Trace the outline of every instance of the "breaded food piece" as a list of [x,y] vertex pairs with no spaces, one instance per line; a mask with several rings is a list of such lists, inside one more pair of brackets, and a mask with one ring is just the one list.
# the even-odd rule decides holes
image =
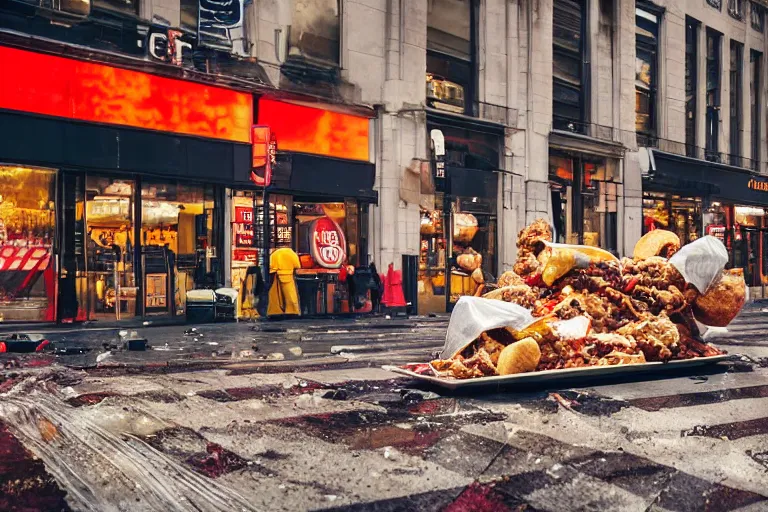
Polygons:
[[497,367],[497,371],[499,375],[510,375],[535,371],[541,359],[541,351],[537,342],[533,338],[529,337],[505,347],[499,356]]

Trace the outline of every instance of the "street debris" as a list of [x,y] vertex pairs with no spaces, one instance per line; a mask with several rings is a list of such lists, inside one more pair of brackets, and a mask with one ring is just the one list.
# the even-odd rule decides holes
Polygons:
[[247,460],[232,452],[223,448],[219,444],[209,442],[206,447],[206,453],[193,456],[189,458],[187,462],[191,465],[199,472],[211,478],[217,478],[225,474],[241,469],[245,468],[249,465]]
[[302,355],[303,353],[303,351],[301,347],[295,346],[297,347],[292,347],[288,349],[290,353],[297,357]]
[[37,423],[40,434],[43,440],[48,443],[54,440],[58,436],[58,432],[55,426],[48,420],[46,418],[40,417]]

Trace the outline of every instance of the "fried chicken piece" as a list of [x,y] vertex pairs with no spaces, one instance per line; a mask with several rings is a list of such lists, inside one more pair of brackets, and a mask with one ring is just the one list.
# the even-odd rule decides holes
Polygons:
[[669,360],[673,354],[670,348],[676,346],[680,339],[680,335],[676,325],[664,314],[658,316],[649,318],[641,321],[631,323],[619,329],[617,333],[626,337],[631,338],[636,341],[637,345],[643,352],[647,361]]
[[508,286],[513,285],[525,284],[524,279],[514,271],[506,271],[497,279],[497,284],[499,288]]
[[475,368],[468,368],[460,358],[455,359],[435,360],[430,363],[439,376],[460,379],[467,379],[471,378],[482,377],[483,375],[481,371]]
[[629,284],[633,278],[637,280],[638,285],[649,287],[655,287],[659,289],[666,289],[670,286],[674,286],[681,290],[686,290],[686,284],[685,280],[678,270],[665,259],[660,257],[653,257],[641,261],[623,260],[622,271],[625,284]]
[[513,285],[506,288],[502,293],[502,300],[520,305],[521,306],[530,309],[534,307],[540,295],[531,287],[525,284],[520,285]]
[[616,365],[627,364],[636,364],[647,363],[643,352],[633,355],[614,350],[614,351],[599,359],[597,363],[598,366]]
[[481,348],[477,350],[474,356],[464,360],[463,363],[466,367],[480,372],[482,376],[490,376],[497,375],[496,367],[491,358],[491,357],[485,349]]
[[526,277],[539,271],[541,266],[535,255],[531,252],[522,253],[521,251],[512,270],[518,275],[522,277]]
[[521,253],[525,252],[537,255],[543,248],[546,242],[552,242],[552,233],[551,228],[547,220],[539,218],[521,230],[518,236],[517,245]]
[[[498,364],[498,359],[501,352],[505,347],[506,345],[515,341],[511,334],[505,329],[495,329],[492,333],[486,332],[482,333],[476,343],[478,351],[483,350],[489,355],[491,360],[494,365]],[[495,331],[503,331],[507,333],[510,341],[507,343],[502,343],[495,338],[501,336]],[[495,335],[493,338],[491,334]]]
[[669,315],[679,311],[688,305],[684,295],[675,285],[669,285],[667,289],[659,289],[654,286],[649,288],[649,287],[638,285],[632,291],[632,298],[645,303],[649,306],[650,311],[654,314],[658,314],[665,310]]

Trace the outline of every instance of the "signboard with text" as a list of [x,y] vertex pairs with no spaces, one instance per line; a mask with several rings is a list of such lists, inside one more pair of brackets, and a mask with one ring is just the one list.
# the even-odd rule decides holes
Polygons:
[[340,226],[329,217],[325,216],[312,221],[309,234],[310,238],[310,252],[315,263],[324,268],[335,269],[340,267],[346,258],[346,239]]

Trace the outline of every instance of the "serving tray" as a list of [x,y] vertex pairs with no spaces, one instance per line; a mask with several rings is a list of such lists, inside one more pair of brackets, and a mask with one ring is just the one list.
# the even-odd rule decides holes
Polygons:
[[[675,360],[667,362],[653,362],[619,365],[582,367],[565,369],[547,370],[511,375],[464,379],[449,378],[418,374],[406,368],[398,366],[384,365],[383,369],[408,376],[440,387],[453,390],[491,386],[506,386],[544,384],[566,379],[572,382],[579,379],[585,379],[623,374],[644,374],[675,370],[679,370],[716,363],[728,359],[727,354],[682,360]],[[412,363],[404,366],[414,366],[421,363]]]

